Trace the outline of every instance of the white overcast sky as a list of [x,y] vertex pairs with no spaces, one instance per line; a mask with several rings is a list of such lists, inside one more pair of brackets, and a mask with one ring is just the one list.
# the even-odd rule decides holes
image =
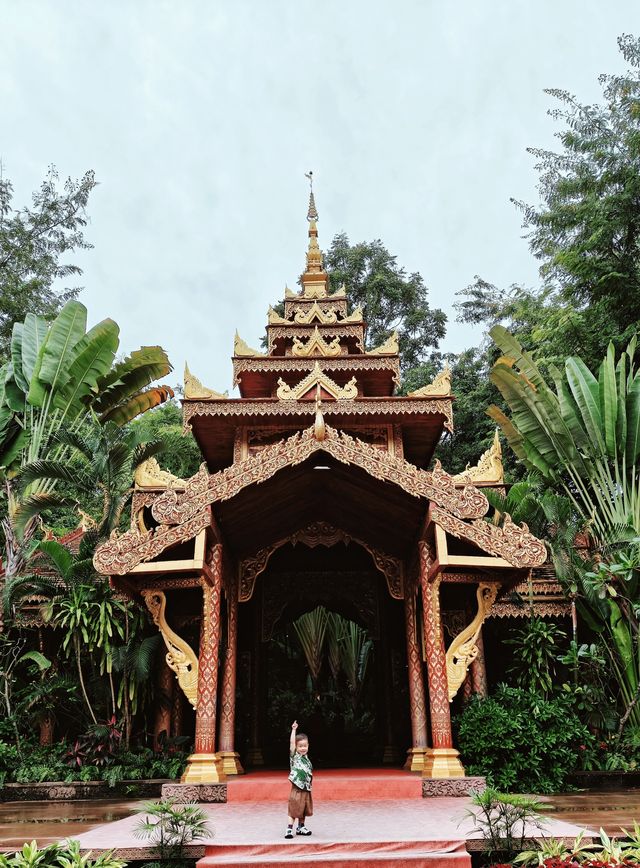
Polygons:
[[554,104],[543,88],[564,87],[586,102],[599,99],[598,73],[624,69],[615,38],[623,32],[640,34],[640,6],[636,0],[394,0],[208,0],[73,2],[67,0],[0,0],[0,158],[16,189],[16,206],[25,203],[53,162],[63,176],[79,176],[91,167],[100,183],[90,201],[87,237],[96,247],[82,257],[84,293],[91,324],[108,315],[120,323],[123,350],[157,342],[167,349],[180,381],[184,362],[211,388],[229,389],[234,330],[255,347],[263,332],[267,308],[301,273],[306,245],[307,169],[314,169],[321,246],[328,246],[335,232],[345,231],[353,242],[380,238],[408,271],[420,271],[430,289],[431,305],[443,308],[451,318],[443,349],[457,352],[480,341],[478,331],[454,323],[453,296],[478,274],[498,285],[535,284],[538,268],[521,236],[520,218],[508,197],[536,201],[536,172],[526,146],[553,146],[556,126],[545,112]]

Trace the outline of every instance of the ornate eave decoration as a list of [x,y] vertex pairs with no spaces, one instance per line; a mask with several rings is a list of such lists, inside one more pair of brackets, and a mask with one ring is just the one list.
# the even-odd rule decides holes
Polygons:
[[447,363],[442,370],[432,382],[418,389],[408,393],[408,397],[412,398],[433,397],[446,397],[451,396],[451,372]]
[[504,483],[504,473],[502,461],[502,452],[498,430],[496,429],[492,445],[484,452],[476,465],[468,468],[453,477],[455,481],[461,484],[465,483],[478,484],[489,484],[500,485]]
[[228,398],[228,392],[222,393],[217,392],[204,386],[198,378],[190,372],[187,362],[185,363],[184,376],[184,395],[185,399],[217,399],[222,400]]
[[[239,385],[242,374],[263,372],[271,374],[283,372],[307,372],[314,359],[305,357],[288,357],[265,356],[250,358],[237,358],[233,359],[234,385]],[[400,371],[399,360],[398,356],[376,356],[363,355],[347,357],[338,356],[325,358],[322,363],[325,370],[330,371],[346,370],[351,372],[362,371],[387,371],[391,373],[393,381],[398,384],[400,380]]]
[[516,568],[531,568],[540,566],[547,560],[547,551],[544,543],[529,532],[528,526],[524,523],[516,525],[505,512],[503,524],[499,526],[477,518],[472,523],[467,523],[440,506],[432,506],[431,511],[433,521],[454,537],[466,540],[488,553],[504,559]]
[[341,299],[347,297],[346,287],[344,283],[336,290],[328,295],[328,299]]
[[297,293],[296,293],[287,286],[289,285],[285,285],[284,294],[285,294],[285,298],[290,299],[299,297]]
[[316,300],[307,310],[300,309],[295,312],[294,319],[295,323],[305,325],[311,324],[314,319],[323,324],[335,324],[337,321],[337,315],[334,309],[329,308],[323,309]]
[[266,357],[265,354],[258,351],[248,346],[248,345],[239,335],[236,330],[234,342],[234,357]]
[[367,351],[367,355],[397,355],[399,352],[398,331],[394,331],[381,345],[372,349]]
[[283,325],[288,326],[292,325],[291,321],[283,317],[274,310],[272,306],[269,306],[268,313],[268,325]]
[[[444,399],[416,399],[410,402],[398,397],[371,399],[339,399],[335,401],[327,401],[323,409],[326,416],[334,415],[359,417],[380,415],[384,417],[394,419],[398,417],[426,415],[439,415],[444,417],[444,427],[451,432],[453,425],[453,417],[451,401]],[[224,404],[201,401],[185,402],[183,408],[183,424],[185,432],[192,430],[192,419],[199,416],[270,417],[283,417],[312,415],[315,407],[311,401],[240,399],[233,399]]]
[[394,599],[403,599],[403,566],[401,560],[390,555],[349,534],[325,521],[316,521],[288,536],[281,539],[269,546],[262,548],[250,556],[242,559],[240,566],[239,601],[245,602],[251,599],[257,577],[265,570],[272,555],[280,548],[287,544],[296,545],[301,543],[311,548],[319,546],[331,547],[341,542],[346,545],[353,541],[364,548],[371,556],[377,569],[385,575],[389,592]]
[[327,374],[322,371],[318,362],[316,362],[312,371],[293,388],[288,385],[280,378],[278,382],[277,396],[279,400],[289,401],[294,400],[299,400],[315,386],[320,386],[336,400],[348,400],[356,398],[358,393],[356,380],[355,376],[343,387],[338,386]]
[[323,356],[336,356],[341,354],[340,338],[336,336],[330,341],[325,341],[316,325],[313,333],[306,342],[295,335],[293,339],[292,354],[299,357],[308,357],[316,355]]
[[142,488],[165,489],[169,487],[176,487],[185,488],[186,482],[182,479],[161,468],[156,458],[151,457],[137,467],[134,477],[134,483],[137,488]]
[[463,629],[453,640],[446,653],[446,666],[448,690],[448,700],[452,701],[465,679],[469,666],[478,655],[478,648],[476,644],[483,624],[496,598],[500,586],[496,583],[480,582],[476,591],[478,606],[477,613],[469,625]]
[[344,323],[348,323],[359,324],[363,323],[363,313],[362,308],[358,306],[353,311],[350,315],[343,317],[340,322]]

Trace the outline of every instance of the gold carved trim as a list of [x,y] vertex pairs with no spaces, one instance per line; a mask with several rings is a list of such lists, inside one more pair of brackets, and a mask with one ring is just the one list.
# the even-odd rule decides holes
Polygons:
[[269,306],[268,311],[268,325],[283,325],[290,326],[292,323],[287,319],[278,314],[273,308],[272,306]]
[[344,282],[336,291],[328,295],[328,299],[337,299],[346,298],[347,294]]
[[449,648],[446,653],[446,664],[449,702],[452,701],[465,679],[469,666],[478,655],[478,648],[476,644],[481,628],[496,598],[499,587],[497,583],[484,583],[479,583],[476,594],[478,605],[478,611],[469,625],[461,631],[457,637],[453,639]]
[[228,392],[220,393],[205,387],[197,377],[190,372],[187,362],[185,363],[184,376],[184,395],[185,399],[205,399],[209,398],[216,399],[224,399],[228,398]]
[[186,481],[161,468],[155,457],[150,457],[136,468],[134,479],[135,486],[138,488],[158,488],[179,487],[184,488]]
[[469,467],[454,476],[454,480],[459,483],[470,483],[475,484],[479,483],[488,484],[502,484],[504,481],[504,474],[502,460],[502,451],[499,436],[498,429],[496,429],[492,445],[484,452],[475,466]]
[[544,543],[529,532],[528,526],[524,522],[520,526],[515,524],[507,513],[504,514],[503,524],[498,526],[477,518],[469,524],[438,506],[432,506],[431,513],[433,521],[454,537],[467,540],[486,552],[504,559],[517,568],[530,568],[540,566],[547,560],[547,551]]
[[446,397],[451,395],[451,372],[447,363],[442,370],[432,382],[418,389],[408,393],[408,397],[413,398],[438,397]]
[[394,331],[382,344],[372,349],[367,351],[367,355],[396,355],[399,351],[398,332]]
[[234,341],[234,357],[265,357],[265,354],[258,351],[248,346],[248,345],[239,335],[236,330]]
[[292,299],[290,298],[295,298],[297,297],[297,293],[296,293],[287,286],[289,285],[285,285],[284,294],[285,294],[285,298]]
[[[272,375],[281,372],[300,372],[309,371],[309,365],[315,361],[311,358],[262,356],[253,358],[245,357],[233,359],[234,385],[239,385],[245,372],[257,373],[264,372]],[[345,370],[351,373],[362,370],[369,371],[388,371],[391,375],[393,382],[399,385],[400,379],[400,365],[398,356],[381,356],[360,355],[347,357],[329,357],[323,360],[323,367],[328,371],[340,371]]]
[[287,544],[296,545],[301,543],[312,549],[320,545],[329,548],[341,542],[346,545],[353,541],[364,548],[371,556],[377,569],[384,574],[390,595],[396,599],[403,599],[403,566],[402,561],[370,545],[359,538],[353,536],[325,521],[316,521],[268,546],[261,549],[251,556],[244,558],[240,563],[240,581],[238,587],[239,602],[249,601],[253,594],[257,577],[266,569],[269,560],[275,551]]
[[[402,398],[387,398],[359,400],[338,400],[326,403],[324,410],[325,415],[356,416],[374,416],[395,417],[409,415],[436,414],[444,417],[446,430],[452,430],[453,418],[451,400],[442,399],[406,401]],[[205,416],[215,416],[258,417],[262,416],[279,417],[311,415],[314,411],[312,402],[303,402],[297,403],[290,400],[275,401],[271,400],[260,401],[255,399],[245,400],[229,400],[226,404],[203,402],[185,402],[183,408],[183,425],[185,431],[190,431],[192,417]],[[397,454],[402,456],[401,439],[397,438]]]
[[292,353],[294,356],[307,357],[316,355],[325,356],[336,356],[341,354],[340,338],[336,336],[330,341],[325,341],[316,325],[313,333],[305,343],[302,339],[296,336],[293,337]]
[[340,322],[345,323],[350,323],[359,324],[363,322],[363,313],[362,308],[358,305],[349,316],[344,316]]
[[191,705],[196,708],[197,704],[198,658],[190,645],[173,631],[168,624],[165,617],[166,597],[162,590],[147,590],[141,592],[143,598],[154,623],[158,627],[167,648],[166,661],[168,666],[175,674],[180,686]]
[[320,386],[336,400],[348,400],[356,398],[358,393],[355,376],[343,387],[338,386],[327,374],[322,371],[318,362],[316,362],[312,371],[292,389],[281,377],[278,382],[277,396],[279,400],[299,400],[315,386]]
[[294,319],[295,323],[306,325],[310,324],[314,319],[318,320],[321,324],[335,324],[337,321],[337,315],[334,309],[328,308],[323,309],[315,299],[313,303],[307,310],[300,309],[295,312]]

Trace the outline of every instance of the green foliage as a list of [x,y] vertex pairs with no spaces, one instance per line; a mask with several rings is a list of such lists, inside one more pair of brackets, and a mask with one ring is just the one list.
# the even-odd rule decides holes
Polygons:
[[175,804],[171,799],[147,803],[140,812],[140,818],[134,830],[134,836],[147,841],[153,846],[156,855],[161,861],[180,859],[184,854],[185,846],[197,840],[212,836],[212,832],[208,825],[206,812],[196,804]]
[[394,330],[398,330],[402,371],[408,371],[427,359],[429,348],[436,348],[445,334],[446,316],[441,310],[429,308],[428,292],[420,273],[407,273],[379,240],[351,245],[346,234],[342,233],[335,236],[325,256],[325,264],[329,273],[332,290],[337,290],[344,282],[351,308],[362,307],[367,327],[367,345],[372,348],[382,343]]
[[566,787],[567,776],[579,766],[580,745],[591,745],[591,736],[574,711],[570,697],[560,696],[548,699],[523,689],[500,685],[491,698],[474,698],[457,718],[458,745],[469,774],[484,774],[492,785],[507,791],[516,789],[521,792],[557,792]]
[[329,614],[324,607],[318,606],[313,610],[302,615],[292,623],[302,647],[307,663],[312,681],[315,685],[319,678],[325,655],[324,650],[325,638],[329,622]]
[[179,478],[186,479],[196,473],[203,459],[195,439],[189,435],[183,435],[182,424],[182,411],[173,399],[160,406],[145,413],[132,421],[131,426],[138,436],[140,442],[153,441],[171,442],[171,449],[164,453],[162,457],[162,467]]
[[84,238],[83,230],[87,223],[86,208],[90,194],[96,185],[94,172],[87,172],[79,182],[68,178],[62,190],[59,189],[59,177],[55,168],[51,167],[40,189],[33,194],[33,206],[17,209],[12,206],[13,187],[10,181],[0,175],[0,357],[6,358],[9,354],[13,323],[23,321],[28,313],[49,319],[57,314],[62,303],[77,295],[80,288],[61,288],[59,282],[81,275],[81,269],[73,263],[61,261],[66,254],[93,247]]
[[473,831],[479,831],[482,835],[484,849],[490,856],[498,853],[511,857],[522,848],[532,829],[539,830],[544,827],[540,814],[543,804],[534,797],[501,793],[490,786],[483,791],[473,793],[471,800],[474,809],[467,810],[467,815],[473,822]]
[[566,637],[566,633],[554,623],[534,616],[528,619],[523,627],[511,631],[511,638],[504,643],[513,647],[513,663],[508,672],[513,675],[518,686],[547,698],[555,687],[557,666],[562,642]]
[[91,852],[84,854],[80,853],[80,842],[73,840],[52,844],[40,849],[35,841],[24,844],[22,848],[13,855],[0,854],[0,868],[125,868],[127,863],[113,856],[113,851],[106,852],[97,857],[93,857]]

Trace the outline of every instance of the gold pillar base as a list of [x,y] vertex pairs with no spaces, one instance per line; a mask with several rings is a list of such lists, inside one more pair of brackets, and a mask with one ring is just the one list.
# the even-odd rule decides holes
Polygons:
[[264,760],[261,748],[259,747],[250,748],[246,756],[246,760],[247,766],[253,767],[264,766]]
[[425,754],[428,749],[422,746],[409,748],[407,752],[407,758],[403,767],[404,770],[415,772],[422,772],[424,767],[425,759]]
[[187,761],[187,767],[180,780],[181,783],[196,784],[226,782],[226,775],[223,770],[221,760],[218,754],[206,753],[190,755]]
[[465,771],[459,759],[459,752],[453,748],[428,748],[425,753],[422,776],[425,778],[435,779],[444,778],[456,778],[465,777]]
[[227,775],[240,775],[244,774],[244,770],[240,761],[240,758],[238,753],[234,751],[219,751],[217,755],[221,762],[223,772]]

